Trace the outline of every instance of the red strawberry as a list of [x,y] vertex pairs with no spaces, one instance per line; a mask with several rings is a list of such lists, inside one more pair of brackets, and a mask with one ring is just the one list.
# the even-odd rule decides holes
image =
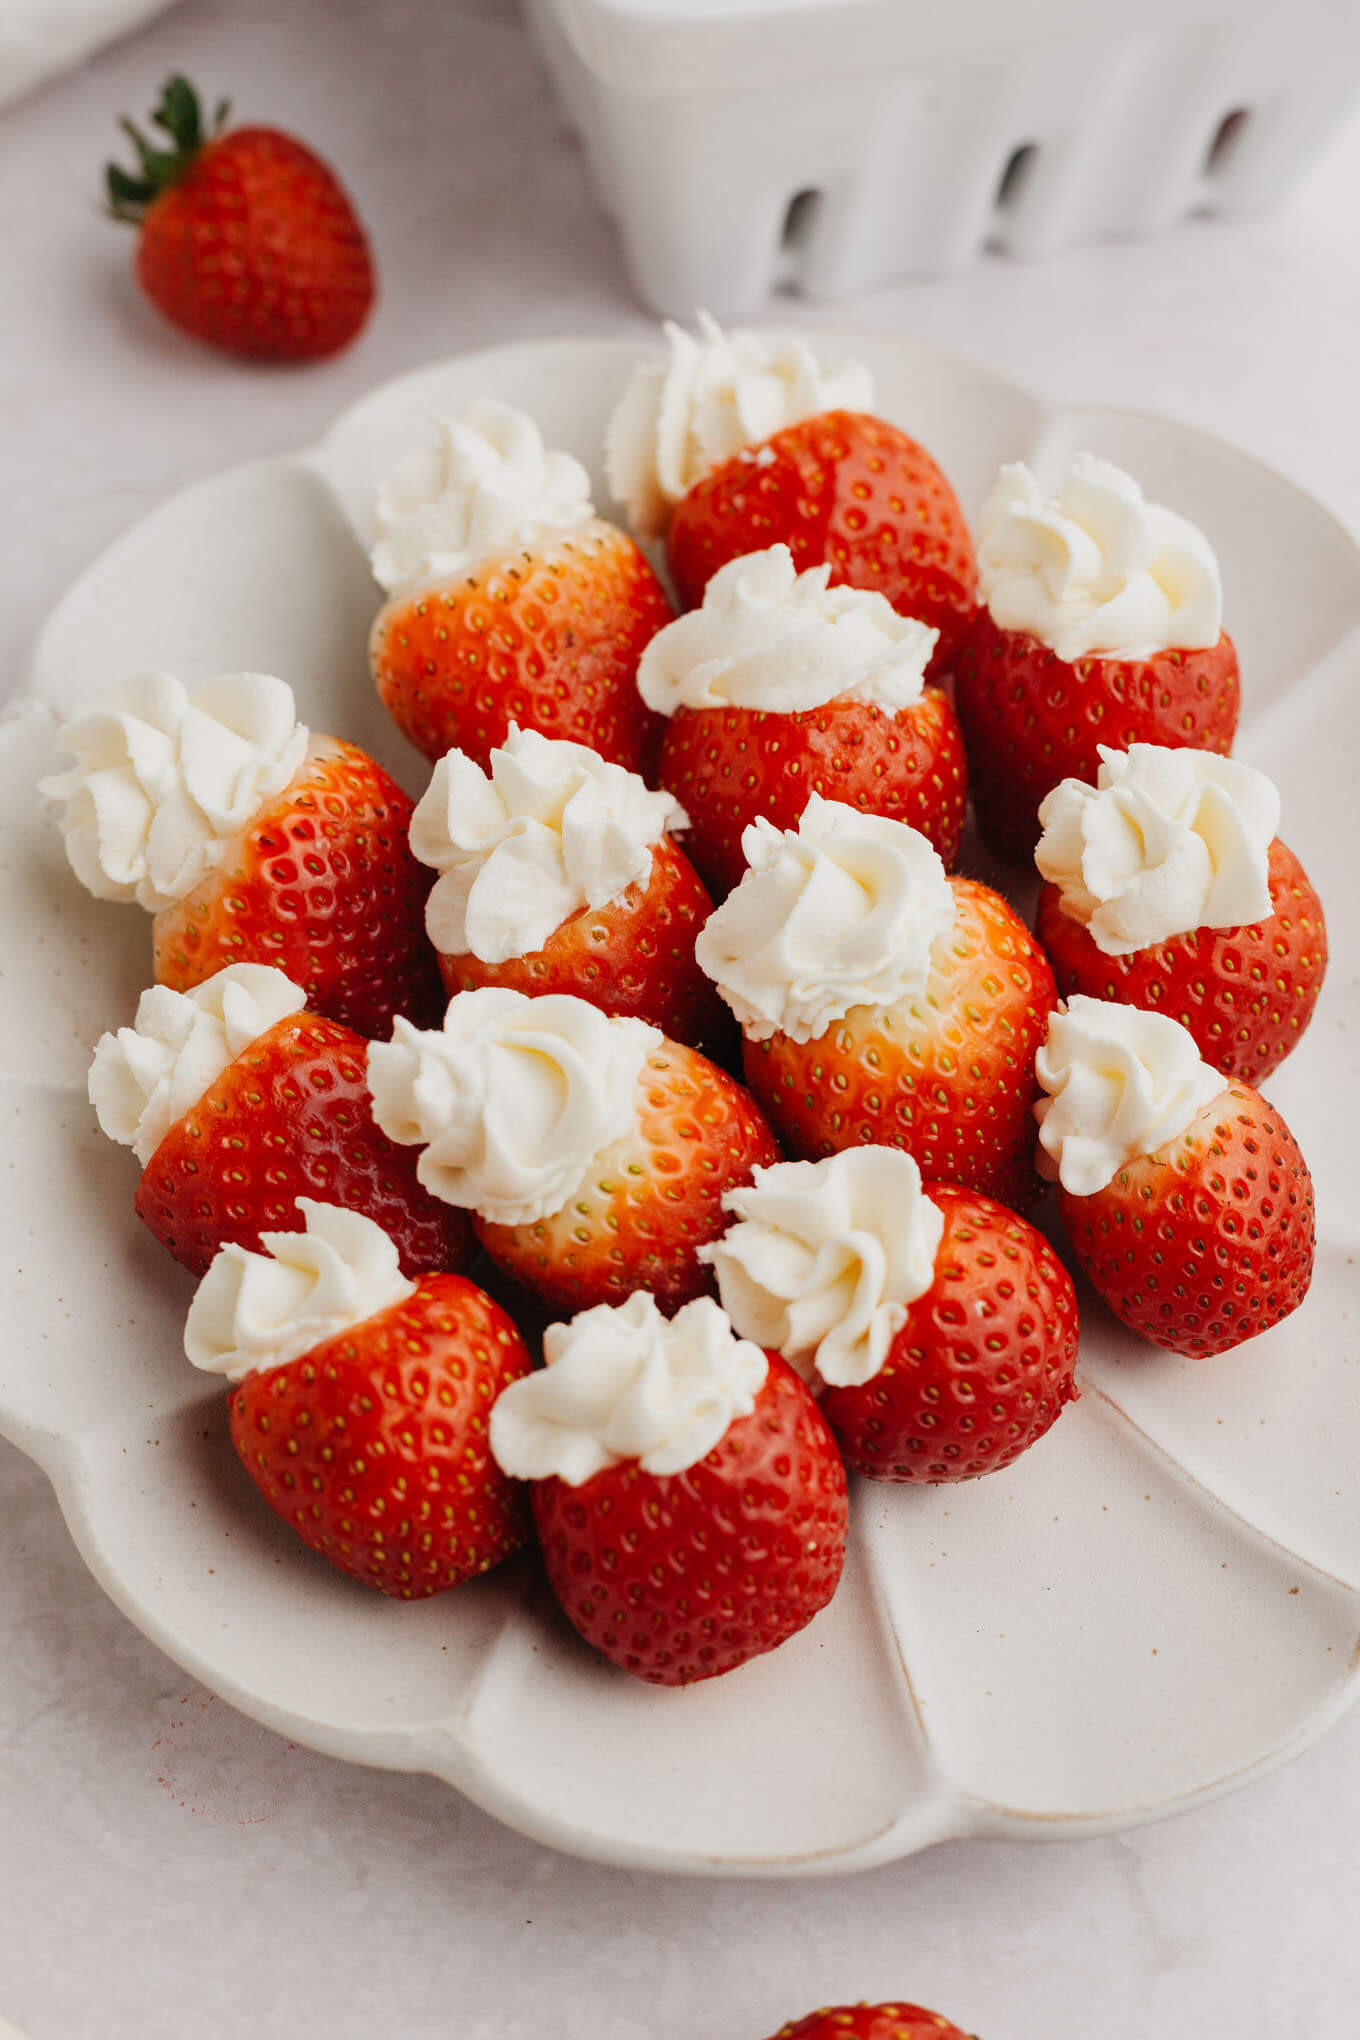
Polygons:
[[863,2004],[825,2008],[782,2027],[772,2040],[970,2040],[970,2036],[942,2016],[915,2005],[897,2003],[873,2005]]
[[1007,1466],[1047,1431],[1077,1391],[1073,1377],[1078,1347],[1077,1305],[1071,1279],[1040,1233],[992,1198],[951,1184],[926,1184],[924,1193],[945,1216],[932,1287],[910,1305],[880,1370],[861,1386],[828,1387],[820,1404],[852,1470],[897,1483],[963,1480]]
[[847,1526],[845,1468],[824,1420],[805,1385],[777,1355],[768,1355],[768,1370],[748,1415],[734,1417],[714,1448],[680,1473],[648,1473],[638,1458],[621,1459],[574,1486],[555,1476],[532,1483],[532,1506],[550,1584],[575,1628],[602,1655],[641,1679],[673,1687],[722,1674],[785,1642],[829,1602],[842,1574]]
[[931,972],[925,993],[890,1006],[856,1005],[818,1037],[800,1044],[783,1032],[743,1043],[746,1078],[784,1146],[795,1156],[813,1160],[861,1143],[899,1146],[914,1156],[926,1178],[960,1184],[1021,1207],[1034,1193],[1032,1104],[1038,1091],[1032,1065],[1056,998],[1051,967],[1027,929],[1001,896],[973,880],[950,879],[956,905],[955,928],[931,950]]
[[870,415],[833,410],[784,428],[755,449],[745,449],[697,482],[674,508],[667,537],[670,566],[684,607],[695,607],[712,575],[728,561],[782,542],[789,546],[799,571],[829,561],[833,583],[879,591],[900,611],[940,630],[936,664],[947,667],[954,642],[971,613],[976,587],[976,566],[971,539],[952,489],[931,456],[898,428]]
[[436,964],[424,932],[424,907],[433,877],[413,857],[407,844],[412,802],[380,767],[359,748],[333,738],[313,737],[303,766],[284,790],[266,800],[214,870],[181,900],[157,913],[154,924],[156,981],[184,991],[234,962],[253,961],[274,965],[305,990],[312,1008],[370,1037],[387,1032],[396,1013],[430,1020],[444,1005]]
[[793,2020],[792,2026],[782,2026],[772,2040],[972,2040],[970,2036],[934,2011],[926,2011],[922,2005],[828,2005],[825,2011],[808,2011],[806,2020]]
[[343,188],[323,160],[288,134],[263,127],[221,131],[228,107],[220,104],[212,132],[205,134],[197,95],[183,76],[168,80],[152,118],[172,146],[156,146],[125,120],[139,159],[139,175],[109,164],[106,175],[111,216],[140,227],[136,273],[146,295],[171,322],[196,338],[243,357],[307,362],[332,355],[352,343],[368,316],[376,294],[373,264],[364,231]]
[[1105,1187],[1085,1196],[1062,1190],[1060,1208],[1073,1248],[1097,1291],[1125,1325],[1160,1347],[1198,1357],[1223,1353],[1283,1320],[1303,1301],[1311,1280],[1314,1251],[1314,1206],[1310,1174],[1300,1149],[1280,1115],[1250,1087],[1236,1081],[1198,1111],[1183,1134],[1120,1167]]
[[713,1274],[696,1259],[698,1247],[721,1233],[727,1222],[721,1200],[727,1190],[748,1181],[754,1168],[778,1160],[778,1150],[762,1113],[746,1090],[701,1054],[668,1039],[649,1052],[639,1086],[636,1131],[607,1149],[591,1177],[559,1212],[532,1222],[514,1226],[476,1219],[480,1242],[499,1266],[568,1315],[597,1304],[622,1302],[637,1289],[647,1289],[667,1313],[714,1289]]
[[376,619],[369,647],[372,672],[379,695],[408,740],[432,760],[456,746],[486,769],[491,751],[504,743],[512,724],[584,744],[608,760],[651,777],[661,722],[641,702],[634,683],[638,660],[651,637],[672,619],[672,609],[651,567],[634,542],[617,527],[595,518],[514,556],[489,559],[455,581],[390,600]]
[[136,1213],[175,1258],[200,1275],[228,1242],[257,1251],[262,1233],[297,1229],[301,1223],[295,1201],[300,1195],[357,1210],[380,1225],[396,1244],[405,1274],[457,1269],[470,1258],[473,1242],[468,1216],[432,1196],[417,1180],[415,1156],[383,1135],[371,1116],[366,1071],[367,1042],[332,1020],[304,1011],[278,1021],[235,1057],[161,1140],[146,1165],[136,1193]]
[[1190,1031],[1204,1059],[1225,1074],[1256,1085],[1291,1052],[1311,1019],[1325,974],[1328,952],[1323,908],[1297,857],[1276,838],[1268,853],[1272,915],[1251,927],[1199,928],[1148,948],[1121,955],[1106,955],[1085,926],[1062,911],[1060,888],[1046,884],[1040,896],[1035,931],[1052,964],[1060,997],[1083,994],[1167,1014]]
[[691,821],[686,847],[716,894],[727,894],[745,874],[741,833],[759,815],[780,828],[795,828],[811,792],[907,823],[928,837],[947,865],[956,856],[966,802],[966,765],[957,718],[943,694],[929,686],[914,704],[894,714],[860,701],[842,697],[805,713],[783,714],[738,708],[679,709],[669,720],[661,751],[660,783],[682,803]]
[[530,1371],[530,1357],[511,1319],[490,1297],[457,1274],[425,1276],[411,1297],[318,1344],[291,1362],[247,1375],[227,1402],[233,1445],[267,1503],[308,1545],[348,1575],[391,1596],[409,1601],[448,1590],[500,1563],[526,1541],[528,1526],[522,1488],[503,1474],[490,1454],[487,1421],[501,1389]]
[[445,986],[450,995],[488,985],[507,986],[532,996],[553,993],[572,993],[613,1014],[633,1015],[662,1028],[672,1039],[697,1047],[726,1044],[732,1021],[714,988],[693,960],[694,940],[711,911],[713,903],[684,851],[667,835],[653,845],[650,877],[600,909],[582,908],[559,925],[539,950],[498,963],[486,963],[470,952],[438,957]]
[[1033,636],[1000,629],[981,606],[957,649],[954,661],[954,698],[965,741],[976,816],[984,840],[996,854],[1018,863],[1028,863],[1039,837],[1038,805],[1064,777],[1096,782],[1100,764],[1099,745],[1122,750],[1135,743],[1203,749],[1227,755],[1236,730],[1240,701],[1237,654],[1226,633],[1208,650],[1166,650],[1140,660],[1093,656],[1069,665]]

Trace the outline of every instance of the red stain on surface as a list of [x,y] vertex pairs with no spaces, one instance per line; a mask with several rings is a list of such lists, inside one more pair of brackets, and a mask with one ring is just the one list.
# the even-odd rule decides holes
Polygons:
[[298,1746],[249,1721],[205,1689],[195,1689],[177,1698],[162,1701],[157,1710],[160,1726],[149,1748],[156,1782],[186,1812],[216,1823],[250,1827],[275,1819],[294,1798],[297,1788]]

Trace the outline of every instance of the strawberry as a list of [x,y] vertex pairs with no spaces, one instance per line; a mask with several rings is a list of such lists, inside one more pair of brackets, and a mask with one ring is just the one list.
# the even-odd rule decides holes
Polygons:
[[409,852],[408,833],[413,803],[363,750],[334,738],[312,737],[302,767],[282,791],[266,799],[229,845],[220,863],[185,896],[156,913],[154,928],[156,980],[183,991],[237,961],[274,964],[305,990],[313,1009],[369,1037],[389,1030],[396,1013],[431,1019],[444,1004],[435,961],[422,922],[431,878]]
[[971,2040],[969,2036],[941,2015],[918,2006],[902,2003],[870,2004],[862,2003],[821,2009],[782,2027],[772,2040]]
[[620,1302],[637,1289],[648,1290],[668,1312],[713,1289],[713,1277],[697,1260],[697,1249],[724,1228],[722,1197],[728,1189],[749,1179],[753,1169],[778,1159],[778,1148],[758,1105],[744,1088],[701,1054],[674,1041],[662,1040],[648,1054],[638,1091],[635,1128],[602,1152],[595,1168],[566,1205],[549,1216],[513,1226],[477,1218],[477,1237],[497,1265],[568,1314],[602,1302]]
[[374,1117],[393,1140],[422,1147],[418,1177],[435,1194],[476,1214],[476,1234],[497,1265],[559,1309],[575,1310],[647,1289],[670,1311],[712,1288],[712,1277],[697,1259],[697,1248],[723,1229],[722,1194],[778,1154],[765,1120],[750,1095],[718,1066],[633,1017],[609,1016],[574,995],[531,997],[505,987],[484,987],[453,998],[440,1031],[423,1032],[398,1020],[391,1043],[374,1045],[368,1061]]
[[721,1309],[707,1297],[693,1302],[667,1323],[650,1296],[638,1292],[623,1308],[595,1308],[545,1335],[546,1370],[503,1394],[492,1423],[492,1446],[502,1466],[532,1480],[531,1501],[549,1582],[576,1630],[599,1653],[640,1679],[672,1687],[720,1675],[783,1643],[831,1600],[843,1568],[847,1523],[846,1475],[833,1439],[809,1391],[784,1361],[734,1337]]
[[641,703],[633,682],[643,646],[673,615],[656,575],[632,539],[613,525],[592,517],[572,529],[513,552],[484,559],[446,583],[395,596],[378,614],[370,641],[370,662],[378,693],[405,736],[431,760],[456,746],[484,768],[513,725],[587,745],[609,761],[650,776],[660,735],[660,722]]
[[249,126],[221,132],[229,108],[219,104],[212,130],[205,133],[198,97],[186,79],[169,78],[152,118],[172,146],[157,146],[125,120],[139,160],[138,175],[109,164],[106,176],[110,215],[140,228],[135,270],[144,293],[171,323],[198,339],[243,357],[283,361],[312,361],[333,355],[352,342],[369,316],[375,297],[375,273],[365,234],[347,195],[328,166],[297,140],[280,131]]
[[1127,954],[1106,954],[1085,926],[1062,909],[1060,888],[1050,883],[1041,890],[1035,932],[1052,964],[1060,997],[1082,994],[1171,1015],[1191,1033],[1204,1059],[1227,1076],[1257,1085],[1291,1052],[1312,1017],[1326,968],[1328,948],[1322,905],[1298,859],[1277,837],[1269,849],[1269,886],[1272,914],[1247,927],[1200,927]]
[[370,1112],[366,1068],[368,1044],[352,1030],[312,1012],[298,1011],[278,1021],[246,1046],[172,1125],[150,1155],[136,1191],[135,1212],[175,1258],[200,1275],[228,1242],[256,1250],[262,1234],[297,1227],[296,1198],[306,1196],[358,1210],[383,1227],[395,1244],[407,1275],[461,1268],[470,1257],[473,1243],[467,1216],[432,1196],[417,1180],[414,1157],[383,1135]]
[[684,851],[667,835],[653,847],[650,875],[601,908],[580,908],[559,925],[540,948],[496,964],[485,963],[470,952],[438,956],[444,983],[450,995],[494,984],[537,995],[559,992],[583,997],[610,1014],[634,1015],[662,1028],[675,1041],[697,1047],[727,1045],[731,1022],[714,988],[694,962],[694,939],[713,909],[711,899]]
[[237,1384],[228,1399],[229,1433],[243,1465],[268,1504],[314,1550],[352,1577],[398,1599],[426,1598],[485,1572],[524,1544],[528,1526],[522,1490],[502,1472],[489,1448],[489,1418],[498,1394],[531,1371],[529,1354],[511,1319],[488,1295],[457,1274],[432,1274],[415,1283],[401,1277],[394,1246],[378,1226],[359,1214],[303,1199],[301,1228],[264,1236],[264,1255],[229,1245],[214,1259],[191,1304],[183,1341],[190,1361]]
[[1302,1153],[1280,1114],[1246,1084],[1235,1081],[1199,1110],[1181,1134],[1121,1165],[1105,1186],[1087,1195],[1061,1190],[1060,1210],[1072,1247],[1098,1293],[1124,1324],[1159,1347],[1200,1358],[1226,1352],[1283,1320],[1304,1301],[1312,1276],[1315,1231],[1312,1181]]
[[673,509],[667,538],[670,567],[684,607],[697,605],[710,578],[728,561],[779,543],[787,544],[799,570],[827,562],[834,583],[879,591],[899,611],[940,630],[936,668],[947,667],[957,638],[971,613],[977,581],[972,541],[951,487],[930,455],[898,428],[868,414],[838,410],[824,412],[777,431],[760,445],[742,450],[694,483]]
[[795,826],[812,792],[907,823],[927,836],[947,865],[957,854],[966,801],[966,763],[957,719],[944,694],[929,686],[914,704],[894,714],[852,698],[838,698],[805,713],[784,714],[741,708],[679,709],[669,721],[661,752],[659,782],[682,803],[691,821],[686,847],[716,894],[725,896],[744,876],[741,833],[759,815],[781,829]]
[[985,607],[978,608],[954,658],[954,699],[966,746],[976,817],[985,842],[997,855],[1021,864],[1029,861],[1040,833],[1038,809],[1047,794],[1065,778],[1097,779],[1100,746],[1126,748],[1135,743],[1197,748],[1225,755],[1230,751],[1239,715],[1240,689],[1236,650],[1226,633],[1206,650],[1165,650],[1137,659],[1091,656],[1069,664],[1034,636],[999,628]]
[[1050,964],[1018,916],[998,894],[973,880],[949,879],[955,906],[953,931],[932,943],[924,990],[886,1004],[856,1003],[813,1038],[802,1041],[779,1029],[758,1040],[748,1032],[743,1051],[745,1077],[783,1145],[794,1155],[812,1160],[863,1143],[899,1146],[914,1156],[927,1179],[956,1183],[1022,1208],[1035,1192],[1031,1106],[1037,1091],[1032,1064],[1056,997]]
[[1073,1376],[1078,1351],[1078,1316],[1072,1281],[1040,1233],[993,1198],[946,1183],[933,1183],[924,1192],[946,1221],[930,1288],[910,1304],[879,1371],[861,1385],[829,1386],[820,1404],[850,1468],[875,1478],[899,1482],[942,1482],[969,1478],[1006,1467],[1046,1432],[1077,1392]]

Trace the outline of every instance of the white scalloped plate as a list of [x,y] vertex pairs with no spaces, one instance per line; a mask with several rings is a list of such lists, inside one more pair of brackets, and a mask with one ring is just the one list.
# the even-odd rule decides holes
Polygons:
[[189,678],[243,666],[285,674],[309,723],[364,743],[417,789],[423,767],[386,723],[367,682],[364,637],[376,602],[358,536],[375,478],[425,431],[429,415],[487,392],[534,412],[548,436],[591,463],[633,350],[596,342],[515,346],[426,370],[381,389],[343,417],[319,449],[234,471],[180,496],[137,526],[78,581],[50,620],[0,754],[5,794],[0,896],[11,966],[0,979],[1,1104],[11,1130],[3,1225],[19,1249],[0,1364],[0,1427],[47,1470],[87,1563],[125,1613],[197,1679],[277,1731],[353,1761],[435,1773],[520,1829],[575,1852],[634,1866],[731,1874],[813,1874],[878,1863],[947,1836],[1062,1836],[1120,1827],[1208,1798],[1298,1752],[1355,1696],[1360,1630],[1360,1371],[1350,1349],[1351,1258],[1359,1241],[1351,1103],[1357,1072],[1357,910],[1350,868],[1358,752],[1353,673],[1360,650],[1360,554],[1319,505],[1239,454],[1170,422],[1110,410],[1059,411],[965,362],[897,338],[826,332],[823,341],[870,358],[884,409],[933,448],[972,515],[1001,460],[1026,456],[1049,468],[1080,443],[1108,455],[1209,531],[1221,555],[1247,695],[1240,755],[1272,769],[1284,792],[1285,833],[1328,895],[1332,974],[1309,1039],[1270,1087],[1311,1157],[1322,1223],[1317,1281],[1305,1309],[1237,1356],[1193,1364],[1146,1350],[1083,1297],[1082,1398],[1014,1469],[982,1481],[924,1492],[858,1487],[848,1573],[832,1607],[791,1644],[735,1674],[679,1693],[649,1689],[593,1661],[555,1616],[528,1563],[413,1609],[384,1602],[314,1560],[261,1505],[232,1457],[217,1388],[187,1368],[178,1342],[191,1284],[132,1218],[135,1163],[97,1134],[83,1094],[89,1050],[100,1030],[127,1020],[150,964],[146,917],[86,899],[32,790],[54,758],[53,720],[127,670],[163,665]]

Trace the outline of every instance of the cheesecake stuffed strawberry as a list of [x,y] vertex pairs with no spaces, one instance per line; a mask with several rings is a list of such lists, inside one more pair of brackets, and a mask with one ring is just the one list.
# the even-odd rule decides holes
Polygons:
[[137,675],[64,725],[59,738],[76,763],[42,782],[41,791],[59,805],[67,853],[77,877],[97,898],[136,903],[155,916],[152,929],[156,981],[184,992],[233,963],[274,965],[304,990],[312,1009],[364,1034],[387,1032],[397,1012],[431,1018],[442,1003],[438,973],[422,924],[431,878],[412,855],[407,840],[413,803],[375,761],[351,743],[311,733],[298,721],[292,691],[280,678],[253,673],[223,675],[187,686],[165,673]]
[[743,875],[742,833],[758,816],[778,827],[793,827],[813,793],[909,823],[928,836],[947,863],[956,855],[967,796],[962,734],[945,695],[925,680],[939,634],[924,622],[899,614],[880,593],[830,585],[827,565],[799,569],[783,543],[728,562],[709,581],[701,605],[659,632],[643,654],[637,678],[641,698],[667,720],[658,775],[689,816],[688,848],[705,880],[722,895]]
[[747,876],[706,924],[695,953],[742,1025],[745,1076],[789,1154],[811,1160],[863,1144],[898,1146],[914,1156],[927,1179],[961,1184],[1020,1207],[1037,1188],[1032,1165],[1033,1060],[1055,999],[1051,967],[1022,921],[998,894],[972,880],[950,879],[927,838],[902,823],[813,795],[796,829],[777,830],[761,819],[744,834]]
[[972,608],[977,577],[972,542],[950,485],[929,453],[896,426],[873,414],[873,377],[859,361],[825,364],[799,338],[723,330],[702,316],[697,339],[676,325],[667,326],[668,356],[639,363],[608,425],[605,468],[611,491],[642,536],[665,536],[670,567],[684,607],[696,606],[715,573],[733,559],[780,544],[787,546],[799,571],[825,565],[834,584],[873,590],[903,614],[936,629],[942,666]]
[[385,1228],[407,1273],[458,1269],[472,1254],[472,1233],[466,1216],[433,1196],[418,1182],[413,1156],[382,1133],[369,1110],[365,1039],[336,1022],[308,1010],[303,990],[270,966],[238,963],[184,993],[159,985],[142,994],[133,1025],[104,1034],[96,1046],[87,1085],[103,1133],[132,1149],[143,1169],[134,1199],[137,1214],[173,1256],[200,1275],[227,1243],[254,1249],[264,1233],[298,1226],[297,1198],[310,1196],[359,1211]]
[[390,1042],[374,1044],[368,1061],[374,1118],[393,1141],[420,1148],[417,1177],[432,1194],[473,1215],[481,1245],[502,1268],[561,1311],[622,1300],[645,1287],[670,1311],[714,1286],[696,1251],[724,1228],[722,1195],[779,1154],[766,1121],[752,1096],[715,1064],[636,1017],[606,1015],[591,1003],[565,993],[531,997],[510,988],[485,987],[452,998],[441,1030],[422,1031],[399,1019]]
[[967,1479],[1008,1465],[1048,1430],[1074,1394],[1079,1324],[1072,1281],[1041,1234],[994,1198],[950,1183],[924,1184],[914,1158],[897,1148],[865,1145],[816,1162],[789,1162],[756,1171],[751,1185],[727,1193],[724,1201],[735,1221],[722,1238],[699,1251],[716,1269],[722,1303],[738,1334],[778,1353],[820,1392],[820,1406],[853,1470],[892,1482],[935,1482]]
[[587,471],[568,453],[547,449],[531,418],[485,399],[437,427],[437,442],[404,458],[377,493],[372,571],[388,597],[371,630],[370,661],[378,693],[406,737],[432,761],[456,746],[484,768],[513,723],[583,744],[632,771],[648,769],[660,730],[635,693],[634,679],[642,648],[673,612],[652,568],[629,535],[594,514]]
[[530,1483],[533,1513],[550,1583],[575,1629],[602,1655],[640,1679],[672,1687],[723,1674],[782,1643],[807,1625],[833,1595],[842,1573],[847,1529],[846,1477],[840,1454],[810,1392],[784,1361],[736,1335],[716,1301],[698,1297],[667,1320],[650,1295],[639,1290],[618,1306],[598,1305],[544,1334],[545,1369],[507,1386],[491,1414],[491,1449],[505,1474]]
[[694,940],[712,908],[710,897],[676,838],[688,819],[676,800],[583,746],[513,726],[484,771],[464,753],[453,749],[440,761],[411,821],[411,848],[438,875],[427,906],[426,926],[450,994],[500,984],[531,994],[570,992],[610,1012],[644,1019],[694,1047],[718,1040],[729,1021],[714,989],[694,961]]
[[1037,908],[1036,933],[1053,964],[1059,992],[1123,1002],[1168,1015],[1187,1027],[1205,1060],[1227,1075],[1256,1085],[1291,1052],[1312,1018],[1328,959],[1322,906],[1299,860],[1276,835],[1281,807],[1277,789],[1265,774],[1211,752],[1135,744],[1126,753],[1101,746],[1096,782],[1067,778],[1047,796],[1038,813],[1043,830],[1034,858],[1046,883]]
[[265,1501],[313,1550],[349,1576],[396,1599],[418,1600],[455,1587],[497,1565],[525,1542],[530,1531],[523,1489],[502,1471],[489,1450],[489,1420],[498,1395],[530,1371],[530,1354],[509,1316],[485,1293],[457,1274],[437,1273],[411,1280],[383,1229],[360,1213],[304,1198],[289,1230],[264,1235],[259,1252],[226,1245],[204,1275],[188,1314],[183,1342],[190,1362],[233,1383],[227,1409],[233,1446]]
[[823,2008],[782,2026],[770,2040],[977,2040],[943,2016],[913,2003],[895,2002],[871,2004],[863,2002]]
[[1024,464],[1005,466],[978,524],[979,607],[954,663],[956,705],[963,730],[979,827],[992,849],[1015,862],[1027,862],[1040,832],[1038,809],[1045,796],[1067,776],[1095,781],[1101,746],[1162,745],[1229,753],[1237,724],[1240,695],[1237,654],[1223,627],[1219,564],[1203,532],[1174,512],[1146,500],[1136,480],[1104,460],[1079,453],[1056,494],[1049,496]]
[[1156,1345],[1197,1358],[1226,1352],[1281,1322],[1303,1302],[1312,1278],[1315,1209],[1308,1165],[1282,1116],[1251,1087],[1204,1062],[1190,1033],[1170,1016],[1077,995],[1054,1015],[1037,1059],[1040,1169],[1059,1185],[1061,1214],[1073,1248],[1099,1294],[1123,1323]]

